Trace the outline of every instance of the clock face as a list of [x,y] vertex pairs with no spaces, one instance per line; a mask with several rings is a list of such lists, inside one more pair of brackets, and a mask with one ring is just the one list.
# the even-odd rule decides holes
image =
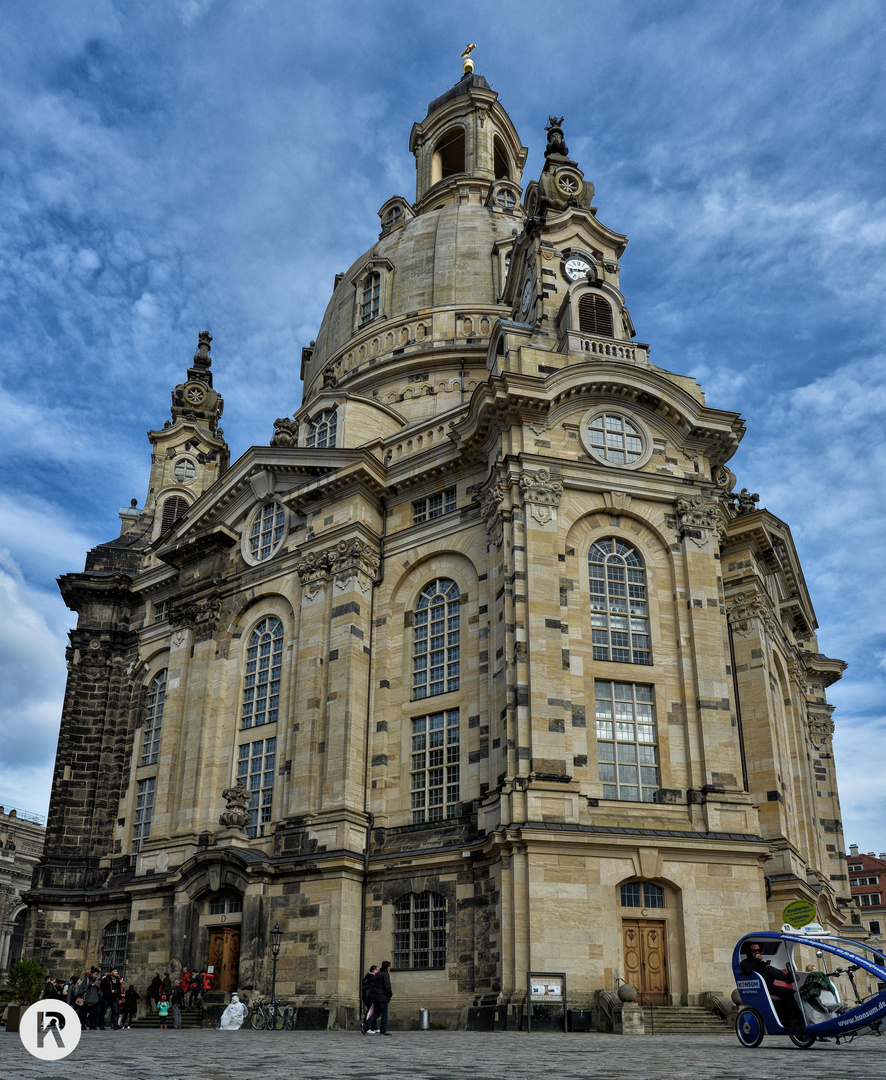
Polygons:
[[564,263],[563,268],[565,275],[569,280],[574,282],[586,277],[591,270],[591,266],[587,260],[583,258],[575,256],[568,259]]
[[528,311],[532,295],[532,282],[531,278],[527,278],[523,288],[521,300],[521,311],[524,313]]

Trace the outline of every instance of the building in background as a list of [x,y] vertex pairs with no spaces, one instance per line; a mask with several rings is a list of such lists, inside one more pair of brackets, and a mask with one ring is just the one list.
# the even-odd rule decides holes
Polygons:
[[859,853],[858,846],[852,844],[846,857],[851,896],[857,906],[862,925],[869,931],[872,937],[884,938],[886,933],[886,853],[880,853],[879,858],[872,853]]
[[0,805],[0,897],[2,904],[0,915],[0,983],[12,964],[22,956],[27,910],[23,897],[30,887],[33,872],[43,851],[45,832],[45,818],[13,807],[8,811]]
[[[60,579],[64,600],[76,613],[45,853],[35,878],[28,934],[74,968],[101,955],[140,985],[158,968],[212,966],[219,989],[269,992],[271,927],[284,931],[275,984],[315,1024],[355,1022],[361,975],[370,961],[393,958],[397,988],[391,1015],[405,1023],[422,1003],[443,1023],[519,1022],[530,973],[565,973],[576,1005],[626,979],[646,1002],[695,1005],[705,992],[731,990],[730,952],[740,933],[779,926],[787,902],[811,900],[827,929],[844,929],[849,901],[826,690],[846,666],[818,651],[815,615],[789,527],[738,485],[728,465],[744,432],[739,414],[709,407],[694,378],[658,367],[637,337],[619,279],[627,238],[598,219],[593,186],[567,149],[561,118],[551,117],[541,175],[523,185],[526,148],[487,80],[469,69],[411,129],[415,199],[394,195],[381,205],[378,241],[339,275],[316,339],[301,354],[301,406],[267,426],[271,439],[230,464],[206,332],[163,426],[148,433],[152,449],[147,500],[121,511],[122,535],[88,553],[85,570]],[[300,397],[280,373],[280,401]]]

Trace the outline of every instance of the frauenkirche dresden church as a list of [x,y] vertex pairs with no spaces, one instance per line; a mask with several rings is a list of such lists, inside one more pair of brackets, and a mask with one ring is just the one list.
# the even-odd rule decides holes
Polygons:
[[658,367],[636,333],[619,280],[627,238],[598,219],[593,185],[569,154],[562,118],[550,117],[541,175],[522,184],[527,152],[497,94],[467,59],[463,78],[432,102],[408,137],[417,168],[414,200],[395,194],[381,206],[379,240],[338,276],[315,340],[302,350],[303,399],[295,414],[267,421],[266,443],[230,462],[207,332],[154,431],[145,503],[120,510],[121,535],[89,551],[85,570],[59,579],[64,600],[76,614],[45,846],[31,893],[26,949],[49,940],[54,970],[115,963],[141,989],[156,972],[212,967],[218,991],[268,995],[271,981],[270,929],[283,931],[275,986],[313,1026],[356,1026],[361,972],[389,957],[393,963],[392,1025],[410,1025],[420,1005],[449,1026],[519,1026],[530,972],[565,974],[571,1004],[592,1008],[597,992],[631,982],[646,1003],[690,1007],[731,990],[730,952],[741,933],[780,927],[786,903],[809,900],[826,929],[846,928],[848,888],[826,690],[846,666],[819,653],[814,612],[789,528],[728,470],[744,431],[740,414],[709,407],[695,378]]

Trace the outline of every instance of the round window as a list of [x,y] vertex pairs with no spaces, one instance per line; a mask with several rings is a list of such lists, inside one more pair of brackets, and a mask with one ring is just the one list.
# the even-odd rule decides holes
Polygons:
[[176,461],[173,471],[175,478],[179,483],[189,483],[196,477],[196,464],[189,458],[181,458]]
[[270,502],[256,508],[249,520],[245,534],[242,551],[247,562],[254,564],[270,559],[281,547],[286,533],[287,521],[287,513],[284,507],[276,502]]
[[586,450],[598,461],[604,464],[636,469],[648,462],[652,452],[652,441],[648,429],[638,419],[616,409],[607,408],[594,410],[586,414],[581,423],[581,438]]

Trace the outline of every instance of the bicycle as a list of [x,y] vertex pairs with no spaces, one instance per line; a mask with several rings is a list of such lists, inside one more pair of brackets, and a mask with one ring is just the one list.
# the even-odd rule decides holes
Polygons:
[[283,1006],[283,1025],[285,1029],[290,1031],[294,1030],[295,1024],[295,1007],[287,1004]]
[[282,1003],[264,1002],[258,999],[254,1004],[254,1008],[250,1020],[252,1027],[258,1030],[278,1030],[283,1026],[285,1021]]

